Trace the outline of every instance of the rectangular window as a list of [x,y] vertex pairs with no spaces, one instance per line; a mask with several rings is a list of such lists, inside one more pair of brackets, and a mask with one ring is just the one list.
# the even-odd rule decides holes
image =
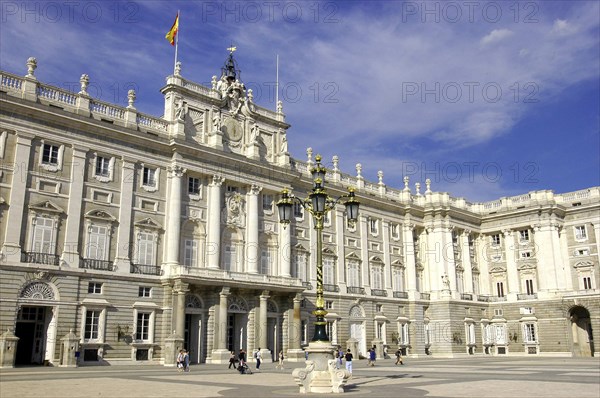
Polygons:
[[593,289],[592,284],[592,280],[590,276],[585,276],[582,278],[584,290],[591,290]]
[[200,182],[201,184],[200,178],[192,177],[188,177],[188,194],[197,196],[200,195],[200,189],[201,187]]
[[324,225],[330,225],[331,221],[329,216],[329,212],[325,212],[327,213],[324,213],[323,217],[323,221]]
[[38,253],[55,254],[55,246],[53,242],[54,220],[49,218],[41,217],[36,217],[35,221],[32,251]]
[[504,291],[503,282],[498,282],[496,283],[497,289],[497,297],[504,297]]
[[136,335],[136,340],[146,341],[149,340],[149,336],[150,320],[151,313],[146,313],[138,312],[137,316]]
[[582,226],[576,226],[574,227],[575,233],[575,239],[579,241],[587,240],[587,234],[585,225],[580,225]]
[[59,146],[48,144],[44,144],[43,146],[42,163],[45,164],[58,165],[59,161]]
[[267,275],[271,275],[272,269],[272,255],[270,251],[266,250],[262,250],[261,255],[261,271],[260,269],[261,274]]
[[156,175],[156,169],[145,167],[144,166],[143,173],[143,185],[149,187],[155,187],[157,186]]
[[91,225],[88,230],[88,244],[87,249],[86,258],[91,259],[106,261],[108,258],[108,252],[107,248],[108,240],[108,228],[105,226]]
[[492,245],[497,246],[499,246],[501,242],[501,239],[500,234],[492,234],[491,237]]
[[357,261],[352,260],[348,262],[348,286],[351,287],[359,287],[360,285],[360,266]]
[[296,278],[300,279],[303,281],[307,281],[307,275],[306,271],[307,267],[307,257],[305,253],[297,253],[295,257],[296,273]]
[[404,291],[404,273],[402,268],[400,267],[394,267],[393,270],[393,291],[395,291],[399,292]]
[[494,316],[500,317],[503,316],[503,309],[494,309]]
[[96,310],[87,310],[86,313],[85,325],[84,334],[84,339],[89,340],[94,339],[98,339],[98,330],[100,315],[100,311]]
[[224,266],[224,269],[228,271],[237,271],[236,266],[237,262],[236,257],[237,256],[236,251],[236,247],[232,245],[228,245],[224,247],[224,251],[225,249],[223,262]]
[[529,241],[529,231],[527,230],[520,230],[519,233],[519,237],[520,241]]
[[184,265],[190,267],[196,267],[197,265],[198,242],[190,239],[186,239],[184,243]]
[[97,156],[96,161],[95,175],[105,177],[109,177],[110,175],[110,162],[111,164],[110,158],[105,157],[101,156]]
[[525,343],[535,343],[537,342],[537,338],[535,324],[533,323],[526,323],[524,324],[523,325],[523,330],[524,334],[523,338]]
[[400,237],[400,225],[398,224],[392,224],[391,229],[391,235],[393,239],[399,239]]
[[575,251],[575,255],[578,256],[589,256],[589,249],[585,248],[587,249],[578,249]]
[[325,302],[325,309],[333,309],[333,301],[329,301],[329,300]]
[[529,279],[527,279],[526,281],[525,279],[526,290],[526,294],[528,295],[532,295],[536,292],[534,292],[533,280]]
[[335,273],[335,266],[334,259],[330,257],[326,258],[323,258],[323,283],[331,285],[335,284],[334,271]]
[[101,294],[102,292],[102,283],[93,282],[89,282],[88,287],[88,293],[91,294]]
[[303,208],[301,204],[296,202],[294,202],[294,217],[298,218],[302,218],[303,214]]
[[520,254],[520,258],[522,259],[531,258],[532,254],[531,251],[521,251]]
[[376,219],[370,218],[369,221],[370,234],[377,235],[378,233],[378,220]]
[[155,265],[155,243],[153,234],[145,232],[139,232],[138,249],[138,264],[143,265]]
[[263,194],[262,197],[262,207],[264,211],[272,211],[273,197],[273,195],[269,194]]
[[383,289],[383,267],[376,265],[377,266],[372,266],[372,276],[371,274],[372,279],[372,283],[371,288],[374,289],[379,289],[379,290]]
[[226,189],[228,193],[229,192],[237,192],[238,190],[239,189],[235,186],[228,185]]
[[151,287],[148,287],[140,286],[138,295],[139,297],[143,297],[150,298],[151,296]]

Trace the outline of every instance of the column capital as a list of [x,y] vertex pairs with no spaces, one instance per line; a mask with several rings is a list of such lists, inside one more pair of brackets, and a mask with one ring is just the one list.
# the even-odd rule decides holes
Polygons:
[[510,237],[514,231],[513,231],[510,229],[505,229],[501,231],[504,236],[506,237]]
[[472,231],[468,229],[466,229],[462,231],[461,235],[464,237],[468,237],[471,233]]
[[170,178],[176,177],[179,178],[183,176],[183,174],[187,172],[187,169],[177,165],[167,166],[168,176]]
[[178,293],[185,293],[189,292],[189,284],[181,281],[175,281],[173,288],[173,290],[177,292]]
[[262,190],[264,188],[256,184],[252,184],[249,189],[248,192],[249,195],[258,195]]
[[293,298],[294,303],[298,302],[300,303],[304,298],[304,296],[300,293],[296,293],[296,294]]
[[222,297],[226,297],[230,295],[230,287],[223,287],[220,292],[219,295]]
[[265,290],[263,291],[262,291],[260,296],[259,296],[261,300],[266,300],[270,298],[270,291],[266,290]]
[[211,186],[216,186],[220,187],[223,183],[225,180],[225,178],[219,175],[215,174],[214,176],[213,174],[212,180],[210,183]]

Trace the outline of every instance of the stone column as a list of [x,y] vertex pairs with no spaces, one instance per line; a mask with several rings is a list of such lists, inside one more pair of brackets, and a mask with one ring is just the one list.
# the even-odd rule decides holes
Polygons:
[[31,155],[31,141],[35,136],[19,132],[17,135],[17,142],[16,142],[13,174],[6,219],[6,228],[5,241],[1,252],[6,256],[6,260],[12,262],[20,262],[21,251],[25,248],[21,246],[21,234],[24,229],[23,224],[23,216],[27,186],[28,176],[28,167]]
[[[560,255],[560,259],[558,264],[562,264],[564,268],[565,288],[568,292],[573,290],[573,281],[569,258],[568,242],[567,237],[567,229],[568,228],[564,227],[559,230]],[[597,244],[600,244],[599,240],[600,238],[600,233],[596,233]]]
[[263,358],[265,358],[269,355],[270,351],[267,346],[268,337],[267,306],[267,302],[269,298],[269,291],[264,290],[259,297],[260,301],[259,318],[258,345],[261,349],[261,353],[263,353]]
[[258,218],[259,214],[258,196],[262,189],[262,187],[253,184],[248,191],[247,196],[247,201],[246,224],[247,228],[246,235],[246,269],[247,273],[258,274],[258,265],[260,260],[259,241],[259,222]]
[[180,245],[181,219],[182,176],[187,170],[177,165],[173,165],[168,168],[169,190],[167,208],[167,224],[166,261],[167,265],[178,265],[180,257],[179,255]]
[[215,318],[215,324],[216,346],[212,356],[212,363],[218,363],[223,364],[228,363],[230,353],[227,349],[227,333],[228,311],[228,298],[230,294],[230,290],[229,287],[223,287],[219,295],[220,300],[219,301],[218,314]]
[[189,290],[189,285],[178,280],[173,291],[176,296],[176,310],[174,311],[176,315],[175,318],[175,333],[177,337],[184,338],[185,332],[185,302],[186,294]]
[[283,227],[279,229],[280,235],[279,234],[280,243],[279,241],[280,249],[280,275],[284,277],[291,277],[291,233],[289,225],[287,228],[283,228]]
[[292,318],[290,323],[289,340],[289,348],[287,354],[288,360],[296,362],[305,360],[304,352],[301,348],[301,338],[302,334],[301,325],[301,304],[303,297],[299,292],[294,296],[293,301]]
[[117,272],[129,274],[131,261],[129,248],[130,249],[130,244],[136,240],[131,238],[132,213],[133,201],[133,195],[135,176],[135,162],[122,158],[122,177],[120,194],[119,213],[119,222],[117,238],[117,249],[115,262],[117,267]]
[[391,260],[390,251],[390,225],[388,221],[382,221],[383,254],[384,270],[384,274],[383,289],[392,290]]
[[468,294],[473,294],[473,280],[472,267],[469,246],[469,239],[470,231],[466,230],[461,233],[461,253],[463,270],[464,292]]
[[79,245],[81,245],[82,256],[86,256],[86,251],[84,245],[86,241],[85,235],[80,232],[82,216],[81,212],[83,196],[84,177],[86,170],[86,154],[89,149],[84,147],[77,147],[73,146],[73,158],[71,168],[71,182],[69,190],[69,195],[67,215],[65,240],[63,250],[61,257],[61,261],[65,262],[75,268],[79,267],[80,254],[78,250]]
[[208,202],[208,206],[207,245],[206,253],[207,255],[207,264],[208,268],[219,269],[220,246],[221,224],[220,216],[221,214],[221,187],[224,181],[223,177],[216,175],[214,175],[208,189],[209,193]]
[[508,285],[506,290],[509,300],[516,300],[516,294],[520,292],[519,276],[515,259],[515,247],[513,231],[509,230],[503,230],[504,246],[504,251],[506,263],[507,275],[507,281]]
[[[442,266],[442,274],[445,273],[448,277],[450,286],[450,290],[453,296],[457,292],[456,273],[456,266],[454,254],[455,249],[453,243],[452,235],[453,227],[449,226],[444,226],[442,232],[443,236],[442,237],[442,251],[443,255],[441,256]],[[446,289],[442,282],[441,288]],[[440,279],[441,282],[441,276]]]
[[[344,216],[343,210],[337,205],[336,208],[331,212],[335,212],[335,216],[334,220],[335,224],[335,241],[337,253],[344,253],[345,244],[344,239],[345,232],[346,226],[346,219]],[[340,291],[345,291],[347,283],[345,274],[345,270],[343,266],[337,266],[336,269],[336,282],[340,287]]]
[[492,294],[490,287],[489,262],[490,260],[488,252],[488,248],[486,244],[485,235],[479,234],[476,239],[475,244],[475,254],[477,259],[477,263],[479,267],[480,289],[480,295],[488,295]]
[[429,278],[429,288],[430,292],[438,292],[442,290],[442,277],[445,270],[444,268],[442,252],[444,239],[443,238],[444,233],[441,226],[435,227],[429,225],[426,229],[427,233],[426,235],[427,249],[422,251],[423,257],[427,259],[427,267]]
[[[369,235],[368,217],[360,214],[359,215],[358,225],[360,236],[361,262],[360,266],[361,274],[360,276],[361,280],[360,286],[364,287],[369,285],[369,266],[368,233]],[[342,260],[345,264],[345,258],[342,256],[338,256],[338,266],[342,266]]]
[[414,225],[406,222],[402,227],[403,240],[404,244],[404,259],[406,266],[407,290],[410,299],[415,299],[416,291],[416,279],[417,281],[415,252],[413,233]]
[[534,226],[534,240],[536,251],[535,255],[537,259],[537,273],[539,286],[539,290],[542,292],[556,291],[557,287],[556,273],[555,268],[553,250],[554,252],[553,235],[556,234],[554,226],[549,224],[544,225],[538,225]]

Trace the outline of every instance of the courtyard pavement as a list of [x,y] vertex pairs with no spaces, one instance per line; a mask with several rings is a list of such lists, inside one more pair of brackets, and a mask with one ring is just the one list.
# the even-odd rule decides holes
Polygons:
[[[368,397],[449,397],[516,398],[521,397],[538,398],[555,397],[600,398],[600,358],[502,357],[471,357],[457,359],[405,358],[405,366],[395,366],[393,359],[377,361],[376,367],[367,367],[364,360],[354,361],[354,371],[343,396]],[[337,394],[300,394],[291,375],[293,368],[300,367],[299,363],[287,363],[284,370],[275,369],[275,363],[263,363],[260,371],[256,371],[251,375],[241,375],[236,371],[227,369],[227,365],[192,365],[190,373],[178,373],[175,369],[158,366],[116,366],[71,368],[29,367],[10,369],[0,369],[0,398],[16,398],[31,397],[40,398],[93,397],[128,398],[167,397],[171,398],[208,397],[266,398],[270,397],[341,396]]]

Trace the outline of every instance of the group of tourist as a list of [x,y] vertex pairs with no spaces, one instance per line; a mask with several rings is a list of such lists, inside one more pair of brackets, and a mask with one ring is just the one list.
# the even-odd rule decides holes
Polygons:
[[179,372],[189,372],[190,370],[189,366],[190,362],[189,352],[187,350],[181,349],[178,354],[177,357],[177,368]]

